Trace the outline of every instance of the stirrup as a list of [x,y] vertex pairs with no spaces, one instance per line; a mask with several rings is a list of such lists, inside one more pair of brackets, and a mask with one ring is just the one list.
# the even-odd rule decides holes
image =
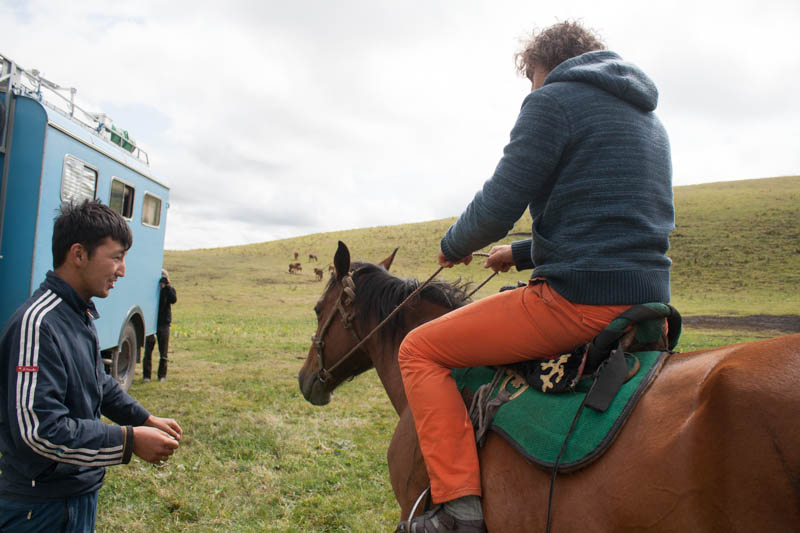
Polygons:
[[[466,533],[486,533],[487,529],[483,520],[463,520],[455,518],[445,511],[441,505],[437,505],[432,509],[422,515],[400,523],[396,528],[395,533],[436,533],[443,532]],[[438,527],[433,520],[434,515],[438,522]]]

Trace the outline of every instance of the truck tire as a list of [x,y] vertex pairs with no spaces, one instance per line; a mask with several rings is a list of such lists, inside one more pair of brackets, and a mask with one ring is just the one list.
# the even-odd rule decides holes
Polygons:
[[113,358],[111,368],[111,374],[119,383],[122,389],[126,391],[131,387],[135,373],[136,362],[139,357],[140,346],[138,344],[136,333],[134,326],[129,322],[125,326],[120,337],[119,345],[113,354]]

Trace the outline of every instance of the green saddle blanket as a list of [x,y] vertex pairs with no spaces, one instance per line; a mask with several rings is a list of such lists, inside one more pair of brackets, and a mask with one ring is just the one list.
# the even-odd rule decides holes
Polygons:
[[[511,395],[511,399],[500,406],[491,423],[490,429],[502,436],[515,448],[535,464],[552,469],[555,464],[573,420],[591,385],[591,378],[585,378],[578,383],[574,391],[556,394],[543,393],[527,386],[524,380],[509,370],[509,376],[490,394],[493,398],[503,386]],[[587,465],[599,457],[613,441],[638,401],[660,370],[669,352],[659,351],[643,351],[632,353],[641,364],[637,373],[623,385],[605,412],[598,412],[592,409],[583,410],[571,435],[566,449],[559,463],[559,471],[575,470]],[[496,371],[486,366],[452,370],[460,391],[464,389],[473,394],[483,385],[492,381]],[[630,368],[636,361],[631,357],[625,357]]]

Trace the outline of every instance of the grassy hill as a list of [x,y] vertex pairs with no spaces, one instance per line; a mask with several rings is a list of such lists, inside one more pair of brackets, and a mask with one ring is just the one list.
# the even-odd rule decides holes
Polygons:
[[[340,388],[329,407],[307,405],[299,393],[296,375],[308,351],[315,324],[312,308],[323,287],[312,271],[315,265],[327,271],[339,239],[348,245],[354,258],[378,262],[400,246],[392,271],[404,277],[426,278],[437,269],[434,259],[440,237],[454,218],[429,222],[327,233],[245,246],[165,253],[165,264],[179,293],[174,315],[168,382],[135,383],[130,392],[155,414],[177,418],[186,432],[181,449],[165,467],[155,468],[136,459],[127,468],[112,468],[100,496],[99,530],[154,531],[380,531],[393,529],[398,518],[384,456],[396,419],[375,373],[367,373]],[[677,228],[672,238],[673,302],[684,315],[800,314],[800,176],[676,187]],[[782,331],[708,330],[687,327],[679,347],[682,351],[777,335]],[[478,262],[443,272],[444,279],[460,277],[478,283],[488,275]],[[475,296],[482,297],[527,276],[523,272],[499,275]],[[297,250],[304,269],[301,274],[289,274],[287,268]],[[514,227],[516,232],[531,231],[527,216]],[[319,264],[307,260],[312,251],[319,257]]]
[[788,177],[739,181],[680,187],[675,189],[676,229],[672,236],[670,255],[674,261],[673,276],[674,303],[686,314],[764,314],[800,313],[800,177]]

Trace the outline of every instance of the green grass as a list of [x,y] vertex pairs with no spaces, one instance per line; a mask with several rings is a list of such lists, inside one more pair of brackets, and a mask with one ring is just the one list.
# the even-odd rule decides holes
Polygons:
[[674,296],[673,303],[686,314],[714,314],[741,315],[761,313],[768,314],[797,314],[800,309],[800,177],[784,177],[680,187],[675,189],[676,229],[671,238],[670,254],[674,262],[672,287]]
[[[135,458],[129,466],[110,468],[100,496],[98,531],[237,531],[392,531],[398,517],[384,456],[397,418],[374,372],[369,372],[340,387],[327,407],[313,407],[300,396],[296,375],[307,353],[316,322],[312,308],[324,285],[316,280],[306,254],[315,251],[326,274],[339,240],[346,242],[355,258],[378,262],[400,246],[392,271],[407,277],[426,278],[436,270],[435,257],[441,235],[454,219],[321,234],[246,246],[165,253],[165,262],[178,292],[172,332],[169,376],[166,383],[136,381],[130,392],[156,415],[175,417],[186,431],[182,446],[167,465],[156,468]],[[800,307],[800,176],[676,188],[677,228],[672,240],[674,302],[684,314],[797,314]],[[685,329],[679,349],[686,351],[773,336],[781,332],[750,332]],[[477,259],[474,265],[445,271],[442,277],[480,282],[487,276]],[[499,275],[476,296],[490,295],[503,285],[526,277],[524,272]],[[300,275],[288,275],[287,268],[296,249],[305,269]],[[526,216],[513,231],[528,232],[530,221]]]

